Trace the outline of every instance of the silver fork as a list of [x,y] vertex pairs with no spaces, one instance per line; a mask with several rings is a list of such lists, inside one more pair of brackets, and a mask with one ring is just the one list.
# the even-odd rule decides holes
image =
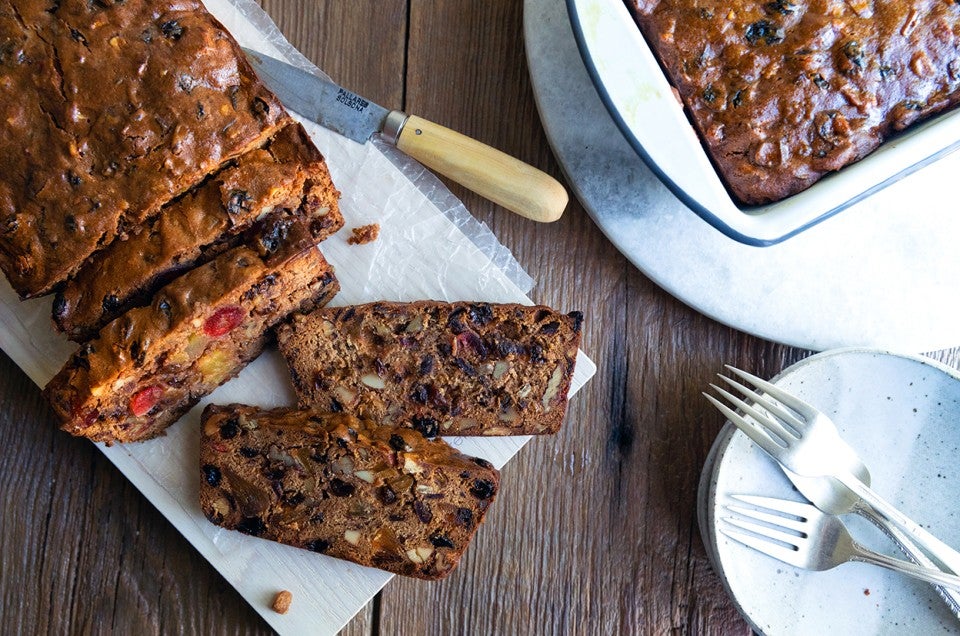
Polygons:
[[813,505],[788,500],[746,495],[732,495],[734,499],[749,504],[753,507],[730,504],[724,506],[734,516],[721,518],[733,528],[720,526],[719,530],[730,538],[767,555],[794,566],[815,571],[828,570],[847,562],[861,562],[884,567],[921,580],[955,590],[960,590],[960,577],[881,554],[863,547],[855,541],[839,518],[822,512]]
[[705,393],[706,398],[760,447],[784,467],[802,476],[835,479],[873,513],[882,520],[900,529],[935,560],[937,566],[949,572],[960,573],[960,554],[935,537],[878,495],[849,471],[849,458],[846,453],[849,448],[840,437],[835,425],[827,416],[805,402],[772,384],[728,366],[731,371],[764,392],[760,393],[734,380],[721,375],[721,379],[749,399],[749,403],[716,385],[710,385],[748,417],[738,413],[712,396]]

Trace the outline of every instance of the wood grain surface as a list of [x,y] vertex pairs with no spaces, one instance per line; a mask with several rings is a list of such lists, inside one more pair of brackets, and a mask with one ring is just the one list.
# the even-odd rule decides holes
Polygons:
[[[583,348],[598,363],[599,373],[573,401],[563,430],[558,436],[533,440],[504,470],[501,496],[456,573],[438,584],[397,578],[346,627],[345,634],[638,634],[642,633],[749,634],[708,563],[695,521],[695,496],[701,465],[723,421],[699,394],[725,362],[768,376],[809,354],[740,333],[703,317],[659,289],[615,251],[574,200],[559,223],[541,226],[519,218],[455,186],[451,186],[478,218],[487,223],[537,282],[532,299],[565,310],[582,309],[586,314]],[[38,390],[5,356],[0,355],[0,624],[4,633],[251,634],[270,632],[265,623],[90,443],[60,433]],[[539,122],[524,57],[521,0],[263,0],[263,5],[290,40],[338,82],[390,108],[401,107],[484,141],[561,178]],[[960,348],[931,355],[956,368]]]

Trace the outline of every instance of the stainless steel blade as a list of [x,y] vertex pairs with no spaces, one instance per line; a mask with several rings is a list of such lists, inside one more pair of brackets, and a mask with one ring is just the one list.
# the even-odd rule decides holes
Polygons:
[[279,97],[285,106],[303,116],[360,143],[364,143],[375,133],[381,131],[390,111],[328,80],[258,52],[244,48],[247,57],[264,84]]

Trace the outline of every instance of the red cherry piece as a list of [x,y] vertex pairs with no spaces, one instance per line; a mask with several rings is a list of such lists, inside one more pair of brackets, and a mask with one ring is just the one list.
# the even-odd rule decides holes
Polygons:
[[162,395],[163,391],[160,386],[151,386],[137,392],[131,399],[129,406],[131,411],[134,416],[139,417],[147,414],[156,404]]
[[203,326],[203,330],[206,335],[212,337],[220,337],[230,332],[242,322],[244,315],[243,310],[238,306],[230,306],[218,309],[211,317],[207,319]]

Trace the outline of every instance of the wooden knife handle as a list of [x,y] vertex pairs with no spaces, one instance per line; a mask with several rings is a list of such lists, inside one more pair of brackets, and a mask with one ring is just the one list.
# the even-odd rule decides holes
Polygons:
[[568,202],[568,194],[560,183],[545,173],[519,160],[469,137],[419,117],[411,115],[406,121],[396,141],[397,148],[426,166],[505,208],[532,220],[550,223],[560,218]]

